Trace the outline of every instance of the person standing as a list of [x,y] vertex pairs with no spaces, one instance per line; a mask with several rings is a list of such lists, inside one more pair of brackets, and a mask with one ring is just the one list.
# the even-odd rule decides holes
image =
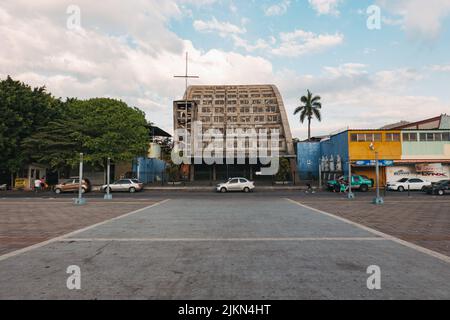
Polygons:
[[37,192],[41,189],[41,185],[42,183],[41,179],[36,178],[34,181],[34,186],[35,192]]

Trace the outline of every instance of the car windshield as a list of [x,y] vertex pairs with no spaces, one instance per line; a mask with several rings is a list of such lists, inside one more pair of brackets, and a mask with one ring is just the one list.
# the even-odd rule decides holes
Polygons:
[[138,180],[134,179],[130,181],[132,181],[132,182],[137,184],[140,183]]
[[398,182],[403,183],[408,181],[408,178],[405,178],[398,180]]

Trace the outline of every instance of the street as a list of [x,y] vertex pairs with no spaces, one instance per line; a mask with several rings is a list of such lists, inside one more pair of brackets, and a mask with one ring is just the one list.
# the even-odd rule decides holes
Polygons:
[[[91,226],[84,226],[54,237],[19,251],[10,251],[0,257],[0,299],[423,299],[450,299],[450,259],[448,255],[433,251],[311,207],[316,202],[343,203],[343,196],[332,194],[308,195],[291,192],[263,192],[251,194],[179,193],[146,193],[132,196],[118,195],[110,206],[119,207],[132,204],[138,207],[128,209]],[[10,198],[0,200],[2,215],[9,203],[49,206],[72,206],[69,198],[56,199],[24,199]],[[69,266],[79,266],[81,278],[81,290],[69,290],[65,284],[69,276],[66,272]],[[367,281],[370,276],[367,272],[372,265],[381,269],[381,290],[368,290]],[[362,195],[353,203],[370,207],[370,195]],[[102,200],[90,198],[85,210],[99,206]],[[433,200],[417,194],[419,201],[441,201],[445,205],[450,202],[448,198]],[[392,206],[399,202],[399,195],[393,195]],[[73,207],[74,214],[80,209]]]

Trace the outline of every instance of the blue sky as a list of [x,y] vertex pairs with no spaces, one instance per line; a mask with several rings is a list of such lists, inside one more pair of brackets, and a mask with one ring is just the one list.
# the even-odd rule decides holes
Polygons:
[[[418,120],[450,111],[450,0],[281,0],[267,1],[205,0],[131,0],[127,2],[113,0],[97,3],[86,0],[37,1],[5,0],[0,5],[0,35],[4,44],[0,59],[0,77],[9,75],[34,85],[45,85],[57,96],[87,98],[95,96],[109,96],[121,99],[144,110],[150,120],[172,131],[171,101],[182,97],[184,84],[172,76],[184,72],[184,53],[189,50],[191,58],[191,71],[202,77],[191,84],[223,84],[274,83],[279,87],[285,102],[294,136],[305,139],[306,129],[292,114],[301,96],[309,89],[323,97],[323,123],[314,123],[313,134],[325,134],[344,127],[377,127],[400,120]],[[375,4],[380,11],[381,30],[367,29],[367,8]],[[80,25],[70,29],[74,12],[71,5],[78,10]]]

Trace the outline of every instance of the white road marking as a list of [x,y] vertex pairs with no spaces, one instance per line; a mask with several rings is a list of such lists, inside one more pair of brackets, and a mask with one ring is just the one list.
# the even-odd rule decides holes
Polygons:
[[225,238],[221,239],[207,238],[172,238],[174,239],[166,238],[117,238],[65,238],[58,241],[60,242],[291,242],[324,241],[386,241],[386,239],[381,237],[363,238],[340,237],[330,238],[316,238],[313,237],[309,238]]
[[90,230],[113,221],[119,220],[144,211],[166,203],[171,200],[169,199],[162,201],[138,210],[110,219],[104,221],[72,232],[40,243],[21,249],[5,254],[0,256],[0,262],[15,256],[21,255],[22,254],[42,247],[53,243],[61,241],[68,237],[72,237],[83,232]]
[[409,248],[428,255],[438,259],[445,262],[450,263],[450,257],[434,251],[414,244],[384,233],[355,222],[349,220],[330,213],[308,206],[288,198],[284,199],[288,201],[299,206],[316,212],[338,220],[354,226],[364,230],[388,240],[395,242]]

